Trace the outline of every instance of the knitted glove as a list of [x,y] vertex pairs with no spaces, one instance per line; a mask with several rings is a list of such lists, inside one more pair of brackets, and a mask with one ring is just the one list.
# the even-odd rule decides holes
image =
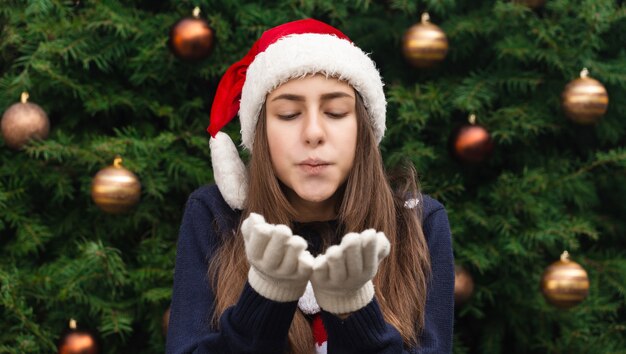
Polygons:
[[377,272],[380,261],[390,253],[390,244],[384,233],[369,229],[360,233],[349,233],[344,236],[340,244],[328,248],[326,252],[315,259],[311,281],[317,302],[322,309],[335,314],[346,314],[365,307],[374,297],[374,288],[371,280]]
[[251,213],[242,224],[241,229],[244,239],[246,255],[251,266],[248,275],[248,280],[252,288],[265,298],[280,302],[286,302],[298,300],[303,294],[311,274],[314,258],[306,249],[308,244],[302,237],[292,234],[291,229],[285,225],[277,225],[266,223],[265,219],[259,214]]

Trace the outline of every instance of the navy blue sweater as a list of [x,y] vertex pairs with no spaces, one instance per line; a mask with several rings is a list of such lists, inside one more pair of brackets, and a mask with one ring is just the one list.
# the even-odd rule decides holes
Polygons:
[[[229,230],[237,226],[239,215],[226,204],[215,185],[202,187],[192,193],[188,200],[182,222],[178,241],[171,309],[166,348],[167,354],[182,353],[283,353],[287,347],[287,334],[297,307],[297,302],[280,303],[264,298],[246,284],[236,305],[226,310],[220,319],[220,331],[215,330],[210,323],[215,298],[207,276],[208,262],[219,245],[219,236],[216,229]],[[344,320],[322,310],[322,319],[328,335],[328,353],[450,353],[452,349],[454,272],[450,230],[446,211],[440,203],[425,195],[422,202],[423,212],[423,228],[431,256],[432,276],[427,295],[425,319],[425,327],[420,337],[420,348],[404,349],[400,334],[394,327],[385,322],[376,299]]]

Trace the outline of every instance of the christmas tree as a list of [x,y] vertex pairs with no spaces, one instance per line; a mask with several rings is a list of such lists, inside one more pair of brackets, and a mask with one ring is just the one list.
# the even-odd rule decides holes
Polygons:
[[[392,1],[171,1],[3,0],[0,9],[0,111],[7,111],[25,91],[49,116],[50,132],[46,139],[32,140],[19,149],[9,147],[10,132],[4,132],[0,145],[0,353],[54,353],[56,343],[71,317],[99,334],[106,353],[163,352],[162,317],[169,305],[178,231],[187,195],[199,186],[213,182],[206,128],[216,85],[228,66],[242,57],[264,30],[290,20],[312,17],[336,26],[373,57],[383,75],[388,102],[387,132],[381,146],[389,171],[407,160],[416,166],[423,192],[440,200],[449,212],[456,262],[471,273],[475,285],[472,297],[456,309],[454,353],[623,353],[626,346],[626,51],[626,6],[622,1],[592,0],[502,1],[444,0]],[[565,251],[589,273],[589,296],[578,305],[564,311],[546,302],[539,287],[542,272]],[[111,214],[99,209],[90,196],[95,173],[112,164],[117,155],[141,183],[141,200],[127,213]],[[562,91],[584,68],[605,87],[609,97],[608,111],[594,124],[581,125],[566,115],[561,105]],[[414,68],[402,53],[404,34],[426,11],[447,37],[449,49],[444,60],[430,68]],[[212,54],[202,60],[186,61],[173,55],[168,47],[170,27],[197,7],[216,35]],[[490,134],[494,145],[490,158],[479,164],[465,164],[451,157],[450,134],[472,114]],[[233,123],[226,131],[237,138],[238,126]]]

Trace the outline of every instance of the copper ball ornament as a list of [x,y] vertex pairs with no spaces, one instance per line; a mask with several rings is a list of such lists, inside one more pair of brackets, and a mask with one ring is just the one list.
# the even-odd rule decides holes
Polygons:
[[546,1],[547,0],[514,0],[515,3],[519,3],[525,5],[530,8],[535,9],[543,7]]
[[98,339],[92,332],[85,330],[77,329],[76,322],[73,318],[70,322],[69,330],[64,333],[59,340],[57,346],[58,354],[99,354],[101,351]]
[[449,45],[445,33],[437,26],[429,22],[429,17],[427,13],[423,13],[421,22],[412,26],[405,32],[402,42],[402,48],[403,54],[407,61],[412,65],[419,68],[426,68],[434,66],[444,60],[447,54]]
[[455,305],[459,306],[467,302],[472,295],[474,290],[474,282],[472,277],[470,273],[463,267],[455,264],[455,276],[454,293]]
[[557,308],[566,309],[570,308],[580,303],[588,296],[589,290],[589,279],[586,271],[577,263],[570,260],[568,252],[566,250],[561,256],[560,260],[553,263],[545,269],[541,279],[541,290],[546,300]]
[[606,112],[608,108],[609,99],[607,91],[603,85],[598,81],[592,78],[588,77],[588,71],[586,68],[581,71],[580,78],[574,80],[568,83],[562,93],[562,108],[567,117],[578,124],[585,125],[595,124]]
[[167,336],[168,329],[169,325],[170,313],[171,309],[169,306],[163,315],[162,320],[162,331],[164,336]]
[[132,172],[121,166],[122,159],[118,157],[115,160],[113,165],[99,171],[94,177],[92,181],[91,192],[92,199],[99,208],[104,211],[111,214],[119,214],[127,212],[135,206],[140,199],[141,189],[141,185],[136,175]]
[[469,117],[469,124],[467,123],[460,125],[452,131],[449,141],[449,148],[453,158],[463,163],[470,164],[479,164],[487,160],[491,155],[494,148],[494,143],[488,130],[481,125],[476,123],[474,114]]
[[4,113],[0,124],[2,135],[6,145],[11,148],[17,150],[21,149],[29,140],[38,139],[43,139],[47,138],[50,128],[50,123],[47,115],[43,109],[36,104],[27,102],[28,98],[28,93],[22,93],[21,101],[10,106]]
[[215,40],[215,35],[214,31],[205,20],[199,17],[200,9],[195,7],[193,17],[186,17],[176,22],[170,29],[168,45],[173,54],[179,58],[188,61],[198,61],[204,59],[210,55],[213,49]]

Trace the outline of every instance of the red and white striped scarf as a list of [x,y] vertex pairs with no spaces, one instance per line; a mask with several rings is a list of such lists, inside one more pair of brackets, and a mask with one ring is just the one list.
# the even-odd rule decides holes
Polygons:
[[315,313],[317,314],[313,315],[312,328],[313,335],[315,342],[316,354],[327,354],[327,333],[323,325],[322,319],[320,313]]

